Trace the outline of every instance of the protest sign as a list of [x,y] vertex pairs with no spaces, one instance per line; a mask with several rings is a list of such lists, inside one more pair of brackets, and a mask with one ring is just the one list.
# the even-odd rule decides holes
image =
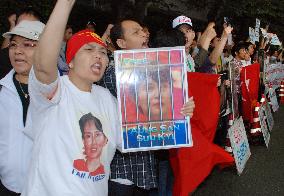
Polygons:
[[265,76],[264,81],[267,85],[272,87],[274,90],[280,86],[282,80],[283,82],[284,78],[284,64],[278,63],[274,64],[269,64],[265,65]]
[[264,102],[263,104],[266,118],[267,126],[268,124],[269,131],[272,131],[274,125],[274,121],[271,110],[270,106],[268,102]]
[[242,117],[239,118],[235,120],[234,120],[233,124],[228,131],[231,144],[233,151],[235,161],[237,170],[239,175],[242,173],[245,167],[245,165],[249,158],[251,154],[249,145]]
[[255,44],[255,32],[254,28],[250,27],[249,28],[249,34],[250,42],[254,44]]
[[270,43],[272,44],[270,45],[276,45],[280,46],[281,44],[281,43],[277,35],[275,34],[274,34],[271,39]]
[[129,152],[150,150],[174,148],[187,146],[192,146],[191,131],[189,117],[185,117],[180,113],[182,106],[188,101],[188,95],[185,58],[185,51],[184,47],[175,47],[171,48],[164,48],[132,50],[125,50],[115,51],[115,59],[119,109],[120,113],[120,120],[123,142],[122,152]]
[[270,100],[270,104],[272,107],[273,112],[276,112],[279,108],[279,106],[275,90],[273,88],[269,88],[268,92],[268,96]]
[[260,24],[260,20],[256,18],[255,32],[255,41],[259,42],[259,34]]
[[261,126],[261,132],[262,130],[264,140],[267,147],[268,147],[270,139],[270,133],[269,133],[266,121],[265,110],[264,105],[262,104],[259,109],[258,111],[260,124]]

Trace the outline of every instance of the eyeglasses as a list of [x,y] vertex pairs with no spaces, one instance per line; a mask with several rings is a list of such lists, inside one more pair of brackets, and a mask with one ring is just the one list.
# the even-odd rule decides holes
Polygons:
[[17,43],[12,41],[9,45],[9,49],[13,49],[12,50],[19,48],[19,47],[25,49],[31,49],[37,46],[37,45],[38,44],[29,42]]

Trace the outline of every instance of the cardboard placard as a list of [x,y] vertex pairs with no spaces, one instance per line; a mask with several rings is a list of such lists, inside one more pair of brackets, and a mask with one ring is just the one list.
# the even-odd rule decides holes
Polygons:
[[272,131],[274,125],[274,121],[272,113],[270,106],[268,102],[265,102],[264,107],[264,108],[266,119],[267,124],[270,132]]
[[261,132],[263,133],[263,137],[266,145],[267,147],[267,149],[269,144],[270,138],[270,134],[267,126],[265,113],[265,109],[263,104],[262,104],[259,109],[258,111],[259,117],[261,128]]
[[134,50],[121,50],[115,51],[116,78],[117,84],[120,116],[121,132],[123,140],[123,145],[122,152],[128,152],[143,151],[184,147],[189,147],[193,145],[192,141],[189,117],[183,116],[180,112],[183,105],[188,99],[188,86],[186,74],[185,47],[174,47],[172,48],[158,48]]
[[242,117],[237,118],[239,119],[234,120],[233,124],[228,131],[231,144],[232,147],[235,160],[237,171],[239,175],[242,173],[249,158],[251,154],[249,145]]
[[259,42],[259,34],[260,24],[260,20],[256,18],[255,32],[255,41]]
[[268,92],[268,96],[270,100],[270,103],[272,107],[273,112],[276,112],[279,108],[279,106],[275,90],[273,88],[269,88]]

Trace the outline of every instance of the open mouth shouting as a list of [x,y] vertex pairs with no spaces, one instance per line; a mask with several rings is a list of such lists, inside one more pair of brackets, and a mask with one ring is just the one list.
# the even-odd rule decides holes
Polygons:
[[102,69],[103,68],[101,63],[99,62],[95,62],[97,63],[92,64],[90,68],[91,68],[92,73],[96,74],[100,74]]

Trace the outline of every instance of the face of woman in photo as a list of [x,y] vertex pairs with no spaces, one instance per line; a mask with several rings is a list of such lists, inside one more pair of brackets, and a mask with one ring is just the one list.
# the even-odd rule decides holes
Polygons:
[[[138,89],[138,104],[140,108],[145,116],[148,116],[148,97],[149,99],[149,105],[151,116],[151,120],[161,120],[161,111],[160,106],[162,109],[163,115],[163,119],[168,118],[168,114],[171,107],[171,101],[170,86],[168,82],[166,81],[161,83],[160,86],[160,92],[161,92],[159,95],[159,86],[158,82],[152,79],[148,79],[148,95],[147,92],[147,83],[141,84]],[[161,106],[160,105],[160,96],[161,94]]]
[[87,159],[99,159],[101,155],[103,147],[104,147],[107,142],[107,138],[105,137],[104,133],[98,130],[93,121],[87,121],[84,127],[84,135],[83,140],[85,151],[85,152]]

